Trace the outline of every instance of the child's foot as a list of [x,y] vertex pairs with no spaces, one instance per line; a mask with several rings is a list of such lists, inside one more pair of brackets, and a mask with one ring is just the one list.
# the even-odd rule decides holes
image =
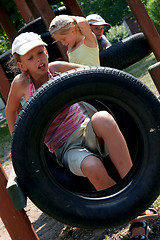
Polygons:
[[141,215],[134,219],[134,220],[138,220],[142,221],[151,219],[155,219],[158,218],[159,214],[158,216],[158,213],[155,208],[147,208],[149,209],[145,210],[145,212]]
[[131,240],[137,239],[138,240],[142,240],[142,239],[146,240],[148,239],[149,229],[145,220],[154,219],[158,218],[158,211],[157,213],[156,209],[152,208],[148,208],[144,213],[143,211],[143,214],[139,216],[132,221],[131,222],[130,230],[131,234]]
[[131,236],[130,240],[148,240],[149,230],[149,228],[146,222],[146,221],[142,222],[135,222],[131,224],[130,228]]

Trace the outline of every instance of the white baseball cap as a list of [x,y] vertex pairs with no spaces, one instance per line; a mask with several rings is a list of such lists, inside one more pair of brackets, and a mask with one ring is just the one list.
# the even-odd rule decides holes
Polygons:
[[110,24],[105,22],[105,21],[100,15],[96,14],[91,14],[86,17],[86,18],[89,24],[92,25],[107,25],[112,26]]
[[60,16],[56,16],[51,22],[49,28],[50,34],[52,34],[57,31],[69,24],[73,24],[74,22],[73,18],[71,16],[67,15],[58,15]]
[[22,33],[15,38],[12,45],[12,54],[16,53],[20,55],[24,55],[25,54],[32,49],[38,46],[44,45],[42,46],[47,46],[47,44],[46,43],[42,41],[41,37],[37,34],[32,32],[24,32],[26,33]]

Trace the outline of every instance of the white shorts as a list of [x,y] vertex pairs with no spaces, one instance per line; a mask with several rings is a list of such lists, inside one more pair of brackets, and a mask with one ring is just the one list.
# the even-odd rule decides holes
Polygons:
[[107,156],[108,154],[107,150],[105,146],[103,146],[103,151],[101,148],[98,141],[93,129],[92,126],[91,122],[89,118],[86,118],[84,122],[81,125],[67,140],[59,149],[57,149],[55,153],[59,163],[63,165],[67,168],[73,173],[78,176],[84,176],[83,172],[81,170],[81,164],[83,160],[86,156],[92,155],[96,156],[101,159],[101,157]]

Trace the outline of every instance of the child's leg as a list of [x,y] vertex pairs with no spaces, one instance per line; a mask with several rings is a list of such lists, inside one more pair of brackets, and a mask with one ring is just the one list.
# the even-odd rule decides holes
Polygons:
[[114,185],[115,185],[115,181],[109,176],[101,160],[96,157],[96,156],[91,155],[84,158],[81,164],[81,169],[83,173],[89,180],[92,183],[96,190],[100,190],[108,188]]
[[130,156],[127,145],[123,136],[117,124],[113,118],[108,112],[104,111],[101,111],[94,114],[91,120],[92,124],[92,126],[96,134],[100,144],[105,144],[107,148],[110,157],[112,161],[119,173],[122,179],[127,173],[128,173],[132,166],[132,162]]
[[100,190],[108,188],[114,185],[115,185],[115,181],[109,176],[101,160],[96,156],[83,147],[77,145],[77,147],[75,144],[75,149],[73,145],[72,144],[72,149],[68,149],[63,156],[63,162],[64,166],[70,170],[73,173],[78,176],[83,176],[87,177],[90,182],[92,183],[96,190]]

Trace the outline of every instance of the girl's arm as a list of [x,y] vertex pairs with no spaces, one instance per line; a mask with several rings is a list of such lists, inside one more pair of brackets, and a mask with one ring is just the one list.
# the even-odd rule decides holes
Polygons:
[[88,21],[83,17],[75,16],[71,16],[73,19],[77,24],[82,34],[85,38],[84,42],[86,46],[91,47],[96,47],[97,45],[97,40],[95,35],[92,31],[89,24],[88,25]]
[[23,85],[19,78],[21,76],[17,75],[19,76],[16,76],[11,85],[10,90],[8,96],[6,107],[5,113],[6,111],[6,117],[10,133],[12,135],[13,128],[17,117],[21,109],[21,106],[20,101],[22,97],[23,95],[24,97],[24,92]]
[[82,68],[86,67],[86,66],[78,64],[66,62],[64,61],[55,61],[50,63],[49,64],[49,69],[52,74],[56,73],[54,72],[58,72],[62,73],[76,68]]

